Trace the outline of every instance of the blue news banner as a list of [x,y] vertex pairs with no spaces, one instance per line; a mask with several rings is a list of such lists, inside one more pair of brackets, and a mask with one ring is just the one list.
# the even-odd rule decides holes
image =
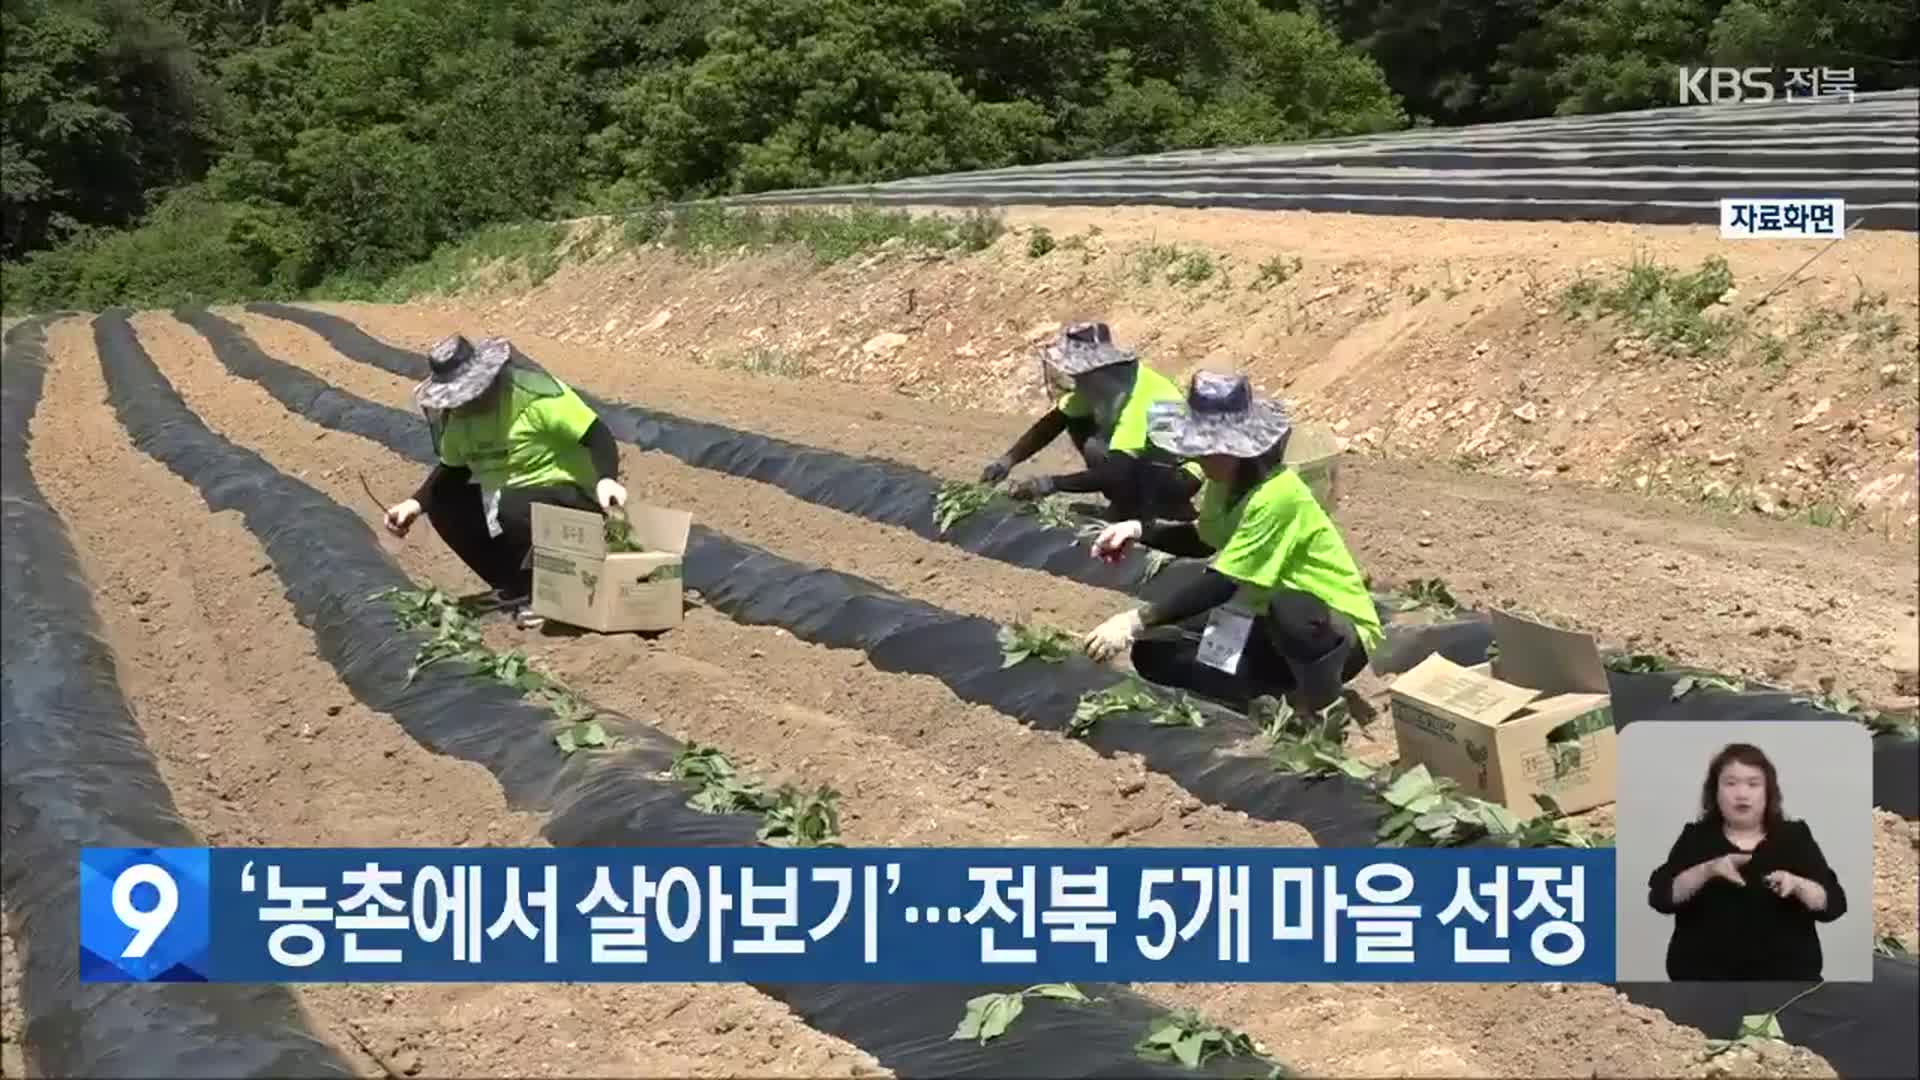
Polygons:
[[1154,982],[1613,981],[1615,956],[1614,857],[1610,850],[1292,849],[777,849],[771,848],[85,849],[79,861],[82,981],[339,982],[696,981],[929,983],[1099,981]]

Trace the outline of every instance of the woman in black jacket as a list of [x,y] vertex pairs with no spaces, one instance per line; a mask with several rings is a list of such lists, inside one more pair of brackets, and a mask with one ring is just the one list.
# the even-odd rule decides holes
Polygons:
[[1702,790],[1700,819],[1685,826],[1665,861],[1649,878],[1649,904],[1655,911],[1675,917],[1665,963],[1671,981],[1816,981],[1822,978],[1823,956],[1816,923],[1837,921],[1848,910],[1845,893],[1805,821],[1785,818],[1776,769],[1760,748],[1738,742],[1724,747],[1710,763]]

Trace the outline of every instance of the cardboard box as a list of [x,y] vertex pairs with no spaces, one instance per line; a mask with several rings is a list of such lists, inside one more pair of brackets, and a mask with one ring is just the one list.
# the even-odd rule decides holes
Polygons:
[[1423,763],[1433,775],[1453,778],[1467,792],[1500,804],[1525,819],[1542,812],[1532,796],[1546,794],[1565,812],[1574,813],[1615,801],[1617,745],[1606,669],[1593,638],[1495,611],[1492,616],[1497,651],[1491,663],[1464,668],[1435,653],[1392,683],[1390,705],[1403,764]]
[[607,549],[604,520],[601,514],[536,503],[533,507],[533,610],[536,614],[585,629],[606,632],[667,630],[681,624],[683,608],[682,564],[691,524],[690,513],[630,503],[625,509],[633,538],[644,551],[611,553]]

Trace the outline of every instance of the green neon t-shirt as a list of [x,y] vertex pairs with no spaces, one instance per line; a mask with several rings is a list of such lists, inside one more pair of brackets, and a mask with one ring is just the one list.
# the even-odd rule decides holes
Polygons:
[[[1110,450],[1137,456],[1148,451],[1147,433],[1149,408],[1158,401],[1184,401],[1184,394],[1170,379],[1144,364],[1137,364],[1134,382],[1115,422],[1114,429],[1107,442]],[[1071,391],[1059,397],[1055,408],[1065,416],[1077,419],[1093,415],[1092,403],[1076,391]],[[1204,473],[1196,462],[1186,462],[1181,466],[1198,480]]]
[[1294,469],[1281,469],[1264,480],[1236,505],[1228,504],[1228,486],[1208,480],[1200,491],[1196,529],[1201,539],[1216,550],[1210,566],[1242,586],[1232,602],[1242,610],[1258,614],[1274,592],[1292,590],[1312,594],[1351,620],[1368,652],[1376,651],[1383,637],[1380,619],[1363,578],[1336,527]]
[[588,449],[579,443],[597,417],[570,387],[551,379],[552,393],[541,393],[510,376],[497,408],[478,415],[450,414],[439,442],[440,461],[451,467],[466,467],[484,490],[547,486],[570,483],[591,492],[597,478]]

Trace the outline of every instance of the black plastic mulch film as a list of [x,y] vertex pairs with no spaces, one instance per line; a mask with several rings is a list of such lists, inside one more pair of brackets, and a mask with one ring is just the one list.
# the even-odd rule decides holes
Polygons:
[[[995,625],[891,594],[879,586],[835,571],[804,567],[696,526],[687,557],[686,582],[709,603],[740,622],[776,624],[811,642],[864,649],[875,669],[934,675],[965,700],[982,703],[1042,729],[1062,729],[1082,691],[1113,683],[1113,674],[1082,661],[1000,670]],[[1322,846],[1371,846],[1381,805],[1347,779],[1305,780],[1276,773],[1261,761],[1217,752],[1252,730],[1243,716],[1211,709],[1218,721],[1201,730],[1154,728],[1138,717],[1103,719],[1090,740],[1101,752],[1134,751],[1199,797],[1264,819],[1293,821],[1309,829]],[[1873,984],[1832,984],[1800,1001],[1780,1019],[1788,1038],[1824,1056],[1843,1077],[1912,1076],[1920,1063],[1908,1020],[1920,1002],[1920,967],[1912,960],[1875,956]],[[195,310],[179,314],[209,337],[222,361],[310,419],[372,439],[423,463],[432,460],[424,426],[408,413],[350,396],[298,368],[267,356],[232,324]],[[1784,694],[1696,694],[1671,701],[1671,675],[1611,673],[1617,711],[1637,720],[1812,719],[1854,723],[1795,704]],[[1792,984],[1671,985],[1618,984],[1629,999],[1658,1008],[1675,1020],[1718,1035],[1734,1032],[1742,1015],[1767,1011],[1805,987]],[[249,305],[264,314],[292,311],[347,356],[417,379],[425,360],[370,338],[342,319],[275,305]],[[1396,671],[1437,649],[1465,663],[1483,659],[1490,634],[1482,621],[1403,629]],[[302,399],[323,403],[327,419],[300,409]],[[1876,756],[1876,795],[1883,777],[1881,753]],[[878,464],[897,473],[908,471],[893,463]],[[807,450],[820,458],[854,459]]]
[[83,846],[194,847],[205,843],[179,816],[117,681],[117,667],[65,528],[40,491],[29,467],[30,424],[41,397],[45,370],[44,329],[53,316],[22,322],[7,332],[0,378],[0,468],[5,474],[0,559],[4,567],[4,694],[0,696],[0,806],[4,807],[4,843],[0,848],[5,900],[23,959],[24,1048],[38,1073],[50,1076],[353,1076],[354,1068],[315,1035],[286,987],[82,984],[78,977],[78,852]]
[[[603,711],[600,719],[619,744],[614,751],[563,756],[553,744],[556,719],[511,691],[458,673],[430,668],[407,687],[404,676],[419,638],[401,630],[384,603],[370,598],[385,588],[411,586],[357,515],[206,428],[187,408],[140,346],[123,313],[109,312],[96,320],[96,337],[113,405],[139,448],[197,487],[213,510],[239,510],[285,584],[299,618],[313,630],[320,652],[359,701],[394,717],[423,747],[480,764],[495,774],[513,803],[550,812],[544,835],[560,846],[752,846],[759,819],[743,815],[707,815],[688,809],[689,787],[660,778],[682,745],[640,720]],[[986,1046],[950,1039],[969,998],[981,993],[1020,990],[1020,985],[778,984],[755,987],[790,1007],[809,1025],[860,1047],[901,1076],[1192,1076],[1188,1070],[1141,1060],[1132,1049],[1165,1010],[1120,985],[1084,983],[1082,990],[1101,1000],[1087,1007],[1034,999],[1006,1034]],[[1205,1075],[1266,1075],[1274,1063],[1241,1057],[1210,1061]],[[327,404],[354,412],[372,407],[340,394]]]
[[[1152,600],[1161,599],[1203,571],[1200,561],[1179,558],[1144,582],[1146,563],[1138,549],[1117,565],[1089,558],[1083,543],[1069,530],[1049,527],[1033,516],[990,506],[970,516],[942,535],[932,515],[940,480],[928,473],[891,460],[842,454],[597,397],[576,387],[621,440],[666,453],[692,466],[766,483],[802,500],[886,524],[996,560]],[[1615,673],[1610,674],[1618,728],[1634,722],[1703,720],[1856,722],[1795,702],[1789,693],[1695,694],[1674,702],[1670,691],[1681,673]],[[1403,672],[1434,652],[1466,665],[1483,661],[1492,636],[1484,617],[1433,625],[1392,627],[1372,665],[1381,674]],[[246,310],[298,324],[319,335],[343,355],[410,379],[422,378],[426,359],[371,337],[349,321],[327,313],[280,304],[253,303]],[[1911,820],[1920,817],[1920,741],[1879,732],[1873,738],[1873,791],[1876,806]]]

